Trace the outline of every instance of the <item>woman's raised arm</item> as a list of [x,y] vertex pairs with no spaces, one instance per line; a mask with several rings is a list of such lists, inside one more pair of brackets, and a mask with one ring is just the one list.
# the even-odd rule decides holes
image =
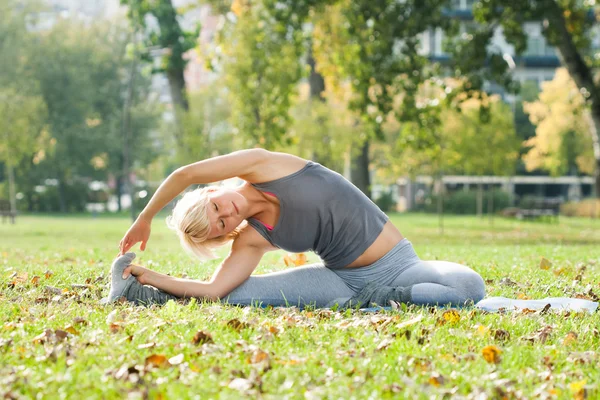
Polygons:
[[137,243],[141,242],[140,249],[145,250],[146,244],[149,239],[151,228],[151,222],[155,215],[186,188],[193,184],[202,184],[214,182],[234,177],[248,178],[260,170],[261,165],[268,159],[269,152],[263,149],[250,149],[233,152],[229,154],[208,159],[178,168],[165,179],[154,194],[147,205],[127,232],[119,244],[120,254],[124,254]]

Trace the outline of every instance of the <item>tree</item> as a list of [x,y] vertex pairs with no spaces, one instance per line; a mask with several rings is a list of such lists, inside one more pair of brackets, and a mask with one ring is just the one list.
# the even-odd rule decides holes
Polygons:
[[527,170],[545,169],[555,176],[572,173],[576,171],[592,174],[594,170],[593,142],[590,134],[589,119],[586,118],[586,109],[583,98],[580,94],[575,83],[570,77],[566,69],[562,68],[557,71],[553,80],[542,84],[542,90],[537,101],[525,104],[525,110],[529,115],[531,121],[536,127],[535,136],[526,141],[525,145],[529,147],[529,152],[523,157]]
[[488,0],[477,2],[473,7],[475,20],[480,23],[476,30],[458,39],[453,45],[456,65],[454,69],[456,73],[470,76],[470,88],[479,89],[483,84],[483,76],[507,86],[511,86],[508,70],[508,63],[500,52],[489,45],[496,28],[501,27],[508,42],[514,46],[518,56],[527,48],[527,37],[522,24],[527,21],[540,21],[543,28],[542,32],[548,43],[556,48],[562,63],[577,86],[586,106],[589,111],[589,127],[595,163],[594,172],[596,183],[596,196],[600,196],[600,82],[594,79],[593,70],[598,67],[600,59],[592,47],[592,40],[598,21],[593,9],[593,3],[567,0],[537,0],[516,2],[511,0]]
[[9,182],[9,192],[11,211],[16,211],[15,182],[14,169],[25,157],[30,156],[44,148],[46,144],[44,140],[48,135],[43,129],[45,119],[46,105],[41,97],[23,95],[12,89],[1,89],[0,94],[0,159],[7,167]]
[[[38,34],[28,53],[28,63],[27,78],[38,83],[42,97],[48,106],[47,129],[56,142],[52,152],[45,155],[45,159],[40,159],[36,167],[43,170],[46,178],[57,178],[61,211],[65,212],[70,209],[67,187],[74,179],[82,177],[101,179],[106,179],[108,171],[120,176],[123,168],[122,150],[123,146],[123,135],[122,126],[124,95],[127,81],[123,79],[123,72],[131,65],[125,57],[128,40],[127,31],[117,24],[112,26],[97,24],[87,27],[72,21],[59,21],[51,30]],[[148,140],[149,131],[157,122],[159,110],[147,101],[150,79],[141,77],[137,70],[138,80],[132,102],[132,160],[141,159],[154,153],[147,151],[155,145]]]
[[[184,72],[186,64],[185,53],[194,48],[199,34],[199,27],[188,32],[182,28],[178,18],[178,14],[171,0],[121,0],[122,4],[128,6],[128,16],[135,29],[139,27],[145,28],[147,45],[145,59],[151,61],[150,51],[154,48],[163,50],[160,66],[155,72],[164,72],[169,82],[172,100],[175,105],[185,111],[189,110],[189,105],[184,77]],[[148,24],[149,17],[153,18],[155,24]]]
[[275,5],[267,1],[248,2],[241,0],[232,3],[232,12],[228,13],[227,23],[219,33],[218,40],[222,49],[222,54],[215,62],[214,68],[222,71],[224,82],[231,96],[231,119],[236,133],[239,132],[244,140],[243,146],[259,146],[270,149],[289,143],[290,139],[287,131],[290,123],[289,110],[291,106],[291,100],[302,72],[300,58],[303,53],[302,30],[288,30],[289,16],[289,9],[280,10],[279,15],[280,20],[274,19]]
[[[356,112],[363,132],[355,141],[356,149],[353,153],[352,181],[370,197],[369,151],[371,140],[383,138],[381,125],[390,113],[394,113],[399,121],[432,121],[422,113],[432,110],[417,107],[415,98],[420,84],[437,73],[436,69],[420,51],[420,34],[429,27],[446,27],[447,19],[442,16],[442,5],[446,2],[437,0],[396,2],[386,1],[344,1],[327,6],[318,29],[318,44],[315,48],[315,58],[326,81],[334,86],[347,81],[353,93],[349,108]],[[420,132],[431,132],[426,127]]]

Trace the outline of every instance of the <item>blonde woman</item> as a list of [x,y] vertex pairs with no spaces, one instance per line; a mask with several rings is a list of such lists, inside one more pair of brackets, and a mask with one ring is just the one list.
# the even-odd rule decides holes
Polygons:
[[[112,265],[112,283],[109,302],[122,298],[138,304],[163,303],[170,299],[193,297],[242,305],[255,304],[282,306],[286,305],[330,307],[335,304],[372,303],[389,306],[389,300],[408,303],[461,305],[479,301],[485,294],[484,282],[478,274],[466,266],[449,262],[420,260],[412,246],[374,203],[341,175],[318,164],[292,155],[257,149],[249,149],[205,160],[179,168],[163,182],[139,217],[120,242],[120,255]],[[200,258],[210,258],[214,249],[232,241],[231,250],[209,281],[175,278],[131,263],[136,255],[126,252],[138,243],[145,249],[150,236],[152,218],[165,206],[190,185],[220,181],[233,177],[240,177],[245,183],[234,189],[207,187],[188,192],[176,205],[167,221],[168,226],[176,232],[185,248]],[[321,263],[260,275],[252,275],[264,253],[280,249],[292,252],[314,251],[321,259]]]

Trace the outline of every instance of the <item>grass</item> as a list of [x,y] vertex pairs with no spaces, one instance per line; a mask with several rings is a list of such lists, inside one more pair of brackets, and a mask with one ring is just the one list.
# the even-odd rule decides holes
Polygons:
[[[11,398],[239,398],[248,396],[268,398],[538,398],[599,398],[600,313],[487,313],[473,309],[458,309],[458,317],[444,309],[411,306],[402,311],[371,313],[348,311],[237,308],[193,301],[187,304],[169,303],[163,307],[137,308],[122,304],[106,308],[97,301],[108,292],[108,272],[119,241],[130,223],[126,218],[66,218],[22,216],[15,226],[0,224],[0,396]],[[424,259],[443,259],[467,264],[485,277],[488,296],[524,297],[573,296],[600,291],[600,221],[562,218],[558,224],[496,219],[493,225],[474,217],[445,217],[445,235],[439,236],[437,217],[425,215],[392,215],[392,219]],[[156,221],[146,253],[138,253],[138,262],[162,272],[208,279],[217,262],[198,264],[183,252],[162,221]],[[263,273],[283,268],[281,252],[267,254],[256,273]],[[541,256],[553,262],[549,270],[539,268]],[[193,339],[199,330],[210,336],[206,343]],[[45,287],[60,289],[56,294]]]

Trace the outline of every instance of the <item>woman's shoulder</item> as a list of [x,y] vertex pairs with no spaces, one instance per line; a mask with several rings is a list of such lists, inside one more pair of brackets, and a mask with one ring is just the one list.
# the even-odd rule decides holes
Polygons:
[[264,160],[261,164],[260,168],[255,169],[253,173],[245,178],[247,182],[256,184],[260,183],[269,182],[289,176],[305,168],[309,161],[297,156],[285,153],[267,151],[264,156]]

